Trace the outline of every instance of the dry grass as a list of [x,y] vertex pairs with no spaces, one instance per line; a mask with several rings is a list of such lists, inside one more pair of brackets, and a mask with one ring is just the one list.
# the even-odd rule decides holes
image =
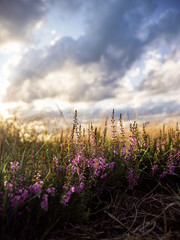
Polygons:
[[[96,211],[91,213],[91,218],[89,225],[75,225],[69,224],[61,231],[55,232],[52,236],[47,238],[49,240],[83,239],[115,240],[169,240],[180,239],[179,223],[180,221],[180,200],[170,191],[165,193],[163,190],[168,191],[164,185],[164,187],[157,185],[153,190],[147,193],[141,191],[135,190],[131,192],[127,189],[116,190],[116,188],[107,190],[104,194],[107,200],[107,201],[96,203],[95,205],[99,206]],[[161,194],[158,189],[163,189]]]

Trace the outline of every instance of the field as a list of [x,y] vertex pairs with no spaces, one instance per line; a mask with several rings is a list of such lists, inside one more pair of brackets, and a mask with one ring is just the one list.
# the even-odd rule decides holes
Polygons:
[[122,114],[116,120],[113,109],[111,117],[105,120],[103,124],[95,126],[91,123],[85,128],[81,126],[76,111],[71,125],[56,134],[45,134],[40,137],[37,131],[33,128],[29,130],[19,124],[17,120],[11,122],[1,119],[0,125],[0,239],[45,239],[49,240],[82,239],[124,239],[128,240],[153,239],[180,239],[180,131],[177,123],[174,127],[163,125],[158,129],[148,128],[148,123],[139,124],[133,121],[127,129],[124,124]]

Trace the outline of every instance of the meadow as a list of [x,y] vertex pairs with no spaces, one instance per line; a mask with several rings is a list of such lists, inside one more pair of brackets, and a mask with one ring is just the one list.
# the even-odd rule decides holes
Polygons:
[[41,135],[32,127],[30,130],[18,123],[18,120],[9,121],[0,119],[0,239],[46,239],[50,240],[57,239],[124,239],[128,240],[149,239],[180,239],[180,130],[177,122],[174,127],[163,125],[158,129],[148,128],[148,123],[139,124],[133,121],[128,127],[124,126],[122,113],[117,120],[113,109],[112,115],[101,124],[96,126],[89,122],[86,128],[82,127],[76,111],[71,125],[55,134],[51,134],[47,136],[47,132]]

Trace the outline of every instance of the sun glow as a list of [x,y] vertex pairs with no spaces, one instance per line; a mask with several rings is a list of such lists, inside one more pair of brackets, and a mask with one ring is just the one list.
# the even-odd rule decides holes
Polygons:
[[10,117],[10,113],[9,115],[8,110],[4,104],[3,105],[0,98],[0,117],[3,117],[5,119]]

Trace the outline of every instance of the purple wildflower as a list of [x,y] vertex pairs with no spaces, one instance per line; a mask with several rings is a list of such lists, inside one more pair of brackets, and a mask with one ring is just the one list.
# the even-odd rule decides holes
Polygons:
[[163,171],[161,175],[160,174],[160,178],[164,178],[167,174],[167,171]]
[[126,147],[123,147],[121,150],[121,156],[124,156],[126,153]]
[[29,188],[30,192],[31,192],[35,195],[39,193],[39,195],[42,191],[42,188],[41,184],[40,184],[36,182],[35,184],[29,186]]
[[153,165],[152,169],[153,173],[154,175],[154,173],[158,168],[158,164],[154,165]]
[[59,166],[59,174],[61,174],[62,170],[62,166]]
[[13,197],[13,194],[12,193],[8,193],[8,197],[11,198]]
[[24,190],[21,196],[22,198],[22,200],[23,202],[27,200],[29,196],[29,194],[28,190],[24,189]]
[[96,171],[95,170],[94,175],[98,177],[100,173],[100,171]]
[[10,161],[11,169],[14,173],[15,169],[17,171],[19,168],[19,162],[11,162]]
[[71,197],[72,193],[76,192],[76,188],[73,186],[71,186],[69,191],[67,193],[65,199],[60,202],[64,205],[66,205],[68,203]]
[[129,189],[133,189],[136,184],[137,184],[137,180],[139,179],[139,175],[135,175],[133,171],[133,170],[132,166],[129,170],[128,180],[129,184]]
[[110,162],[112,163],[108,163],[108,167],[112,172],[115,164],[115,163],[116,162]]
[[55,196],[55,188],[48,188],[47,191],[50,195],[51,193],[51,196]]
[[8,183],[8,188],[9,192],[13,192],[13,184],[12,183]]
[[175,169],[175,165],[174,165],[173,161],[168,160],[167,164],[169,169],[169,173],[174,173]]
[[29,212],[30,212],[30,208],[26,206],[26,210]]
[[104,174],[99,178],[103,179],[107,177],[107,173]]
[[10,199],[11,207],[14,209],[18,204],[21,197],[19,196],[21,195],[18,195],[14,196],[14,197]]
[[130,136],[131,140],[130,138],[129,143],[130,143],[128,151],[125,158],[125,162],[128,163],[131,158],[133,154],[134,148],[135,150],[136,141],[135,137]]
[[48,211],[48,195],[46,194],[45,193],[42,199],[41,206],[42,209],[44,209],[44,211]]
[[180,151],[177,152],[177,158],[179,162],[180,160]]
[[85,184],[81,182],[79,186],[76,188],[76,192],[78,193],[82,192],[85,186]]

